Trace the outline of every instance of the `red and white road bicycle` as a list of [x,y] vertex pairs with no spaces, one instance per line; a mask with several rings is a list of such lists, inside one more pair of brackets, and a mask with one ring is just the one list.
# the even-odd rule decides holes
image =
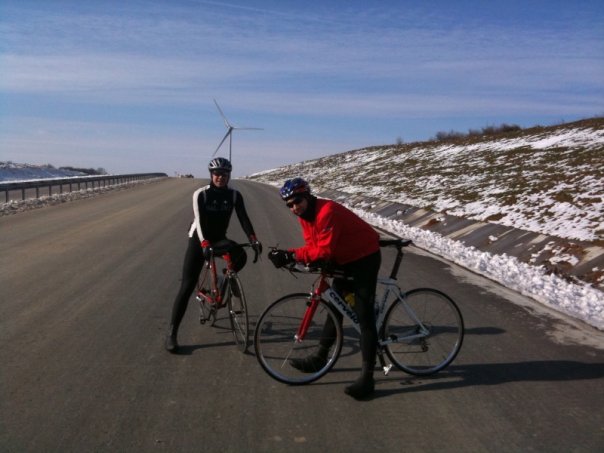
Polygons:
[[[336,315],[336,309],[344,318],[349,320],[356,331],[360,332],[356,314],[346,301],[331,286],[330,280],[335,277],[346,278],[343,274],[325,268],[294,265],[287,268],[292,272],[314,273],[318,275],[309,293],[296,293],[285,296],[270,304],[260,316],[255,329],[254,342],[256,357],[263,369],[273,378],[284,383],[296,385],[310,383],[325,375],[335,364],[341,352],[344,341],[342,324]],[[452,299],[438,289],[420,288],[402,292],[395,281],[403,256],[402,249],[411,244],[410,240],[397,239],[389,240],[384,239],[379,241],[382,247],[391,246],[397,248],[397,255],[389,277],[379,277],[377,289],[383,289],[382,295],[376,298],[376,323],[378,335],[378,358],[384,374],[388,374],[393,364],[398,368],[413,375],[427,375],[435,373],[449,365],[460,351],[464,334],[464,325],[460,310]],[[291,359],[302,359],[317,353],[320,345],[331,344],[326,363],[315,370],[300,370],[292,365]],[[325,338],[324,325],[329,318],[335,324],[335,333],[332,338]],[[391,363],[386,363],[385,355],[390,359]]]

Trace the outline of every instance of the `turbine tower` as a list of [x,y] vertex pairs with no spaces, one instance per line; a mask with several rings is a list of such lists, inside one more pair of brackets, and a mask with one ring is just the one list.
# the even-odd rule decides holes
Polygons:
[[214,102],[218,110],[224,121],[225,127],[227,128],[227,132],[212,155],[212,157],[216,154],[227,138],[229,138],[229,161],[233,162],[232,161],[232,132],[235,130],[264,130],[260,128],[246,127],[236,127],[231,124],[226,117],[215,99],[214,98]]

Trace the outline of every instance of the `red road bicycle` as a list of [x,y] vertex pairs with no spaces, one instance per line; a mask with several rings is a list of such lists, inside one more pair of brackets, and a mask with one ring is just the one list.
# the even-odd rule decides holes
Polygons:
[[[205,262],[198,281],[196,295],[200,310],[200,324],[215,325],[218,311],[222,309],[227,308],[231,328],[236,345],[241,351],[245,353],[249,344],[249,321],[247,304],[242,284],[234,268],[232,257],[228,252],[217,256],[212,255],[210,259]],[[218,269],[216,257],[222,258],[225,262],[225,267]],[[237,244],[242,247],[252,247],[249,243]],[[255,251],[254,264],[258,259],[258,253]]]

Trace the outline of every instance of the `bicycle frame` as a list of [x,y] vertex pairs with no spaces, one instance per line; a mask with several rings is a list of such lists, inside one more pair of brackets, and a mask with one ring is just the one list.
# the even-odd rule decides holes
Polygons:
[[[226,267],[223,271],[225,280],[229,278],[236,273],[233,266],[232,258],[229,252],[216,256],[213,253],[211,257],[204,265],[210,269],[210,290],[211,294],[207,294],[206,292],[198,291],[197,296],[204,299],[207,302],[211,304],[216,304],[220,305],[223,301],[220,292],[220,288],[218,288],[218,276],[216,264],[216,258],[218,257],[224,259],[226,263]],[[253,264],[257,262],[259,256],[256,250],[254,254]],[[251,247],[249,243],[236,244],[241,247]]]
[[[407,314],[421,329],[417,333],[415,328],[409,330],[409,334],[401,336],[392,336],[384,340],[379,340],[377,353],[385,376],[394,365],[385,363],[382,348],[386,345],[404,340],[407,341],[427,336],[429,331],[405,301],[394,278],[390,277],[378,277],[378,284],[387,287],[380,300],[376,299],[375,303],[376,317],[376,329],[378,333],[384,324],[386,313],[386,304],[390,294],[395,294],[396,298],[400,300]],[[321,299],[326,301],[346,318],[350,320],[354,329],[360,334],[360,328],[358,317],[354,311],[331,286],[327,279],[331,276],[321,273],[313,285],[309,304],[294,340],[299,343],[303,341]]]
[[314,282],[310,302],[298,331],[295,337],[296,342],[302,342],[305,336],[319,303],[322,298],[330,302],[345,316],[350,319],[358,332],[360,331],[357,315],[349,306],[332,288],[327,279],[329,277],[324,274],[320,274],[319,278]]
[[[385,320],[386,310],[386,303],[390,294],[393,293],[397,299],[401,302],[406,313],[417,326],[420,326],[420,331],[415,334],[404,335],[403,337],[392,337],[386,340],[380,342],[380,346],[383,346],[403,340],[411,340],[424,337],[429,334],[429,331],[406,302],[404,296],[401,292],[395,280],[391,277],[385,278],[379,277],[378,282],[379,284],[387,287],[382,297],[382,301],[375,300],[378,308],[376,312],[376,326],[379,332]],[[410,329],[411,333],[416,329]]]
[[[310,303],[302,323],[297,334],[296,339],[302,341],[312,318],[318,305],[320,299],[327,301],[345,317],[351,321],[354,329],[360,333],[360,327],[357,314],[354,311],[331,286],[327,280],[330,277],[322,273],[313,285]],[[378,331],[382,327],[385,317],[386,309],[386,303],[390,294],[393,293],[404,303],[404,299],[400,296],[400,291],[396,282],[390,278],[378,278],[378,283],[383,286],[387,287],[380,301],[376,297],[376,327]],[[417,323],[421,324],[421,322],[410,309],[404,304],[406,310],[410,317]]]
[[[213,257],[203,265],[210,269],[210,294],[206,293],[202,287],[198,292],[197,296],[204,299],[207,303],[220,305],[223,301],[218,286],[218,276],[216,264],[214,255]],[[224,277],[228,278],[233,271],[232,268],[232,261],[229,253],[226,253],[220,257],[226,261],[226,268],[224,271]]]

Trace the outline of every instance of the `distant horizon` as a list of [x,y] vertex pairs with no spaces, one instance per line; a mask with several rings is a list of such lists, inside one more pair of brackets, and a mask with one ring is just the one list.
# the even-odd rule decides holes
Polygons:
[[[109,174],[120,174],[101,167],[94,168],[90,167],[78,167],[71,165],[64,165],[58,166],[54,163],[48,162],[40,164],[25,162],[16,162],[12,160],[0,160],[0,164],[9,163],[17,165],[25,165],[33,167],[44,167],[49,166],[57,170],[68,169],[71,167],[84,170],[105,170]],[[556,123],[549,125],[538,124],[520,129],[523,133],[532,129],[564,127],[578,123],[594,120],[604,120],[604,115],[602,116],[595,116],[587,118],[583,118],[569,122]],[[440,140],[435,137],[440,132],[447,134],[466,136],[468,137],[472,136],[470,131],[463,132],[451,130],[449,131],[439,131],[432,137],[428,139],[414,142],[404,142],[400,143],[406,145],[411,145],[434,142],[436,143],[447,140]],[[314,158],[326,157],[333,154],[341,154],[371,148],[378,148],[392,146],[397,146],[399,143],[384,144],[370,145],[359,148],[355,148],[337,153],[334,153],[323,156],[317,156]],[[142,172],[133,171],[128,173],[165,173],[169,176],[180,176],[191,175],[191,173],[176,173],[171,175],[164,170],[160,169],[154,171]],[[241,175],[241,177],[247,177],[259,173],[272,170],[277,167],[262,169],[256,172],[245,175]],[[514,123],[504,123],[506,124],[485,126],[485,128],[498,128],[505,125],[514,126]],[[205,174],[201,175],[192,175],[196,178],[206,178]],[[488,139],[490,134],[480,135],[480,137]],[[308,159],[303,160],[283,165],[296,164]],[[503,135],[503,132],[498,133]]]
[[[595,117],[580,119],[575,121],[562,123],[551,125],[536,125],[511,132],[500,132],[497,128],[507,125],[492,126],[487,127],[495,130],[482,135],[473,135],[469,132],[462,133],[458,131],[451,131],[443,134],[444,139],[439,139],[435,137],[423,141],[372,145],[348,150],[338,153],[334,153],[294,162],[271,168],[262,169],[255,172],[240,176],[234,175],[234,179],[238,177],[246,178],[292,165],[296,165],[306,161],[318,159],[336,155],[359,151],[366,149],[381,149],[398,146],[415,147],[421,147],[422,144],[457,143],[462,139],[470,139],[482,141],[497,140],[501,138],[506,138],[514,134],[530,134],[536,129],[542,129],[546,130],[571,127],[592,127],[585,124],[594,121],[601,123],[604,127],[604,116],[593,116]],[[71,168],[83,170],[105,170],[106,174],[113,175],[136,173],[165,173],[170,177],[193,177],[201,179],[207,178],[207,168],[198,174],[186,173],[179,173],[171,174],[161,169],[143,172],[142,171],[124,172],[114,172],[103,167],[92,168],[80,167],[76,167],[72,165],[66,165],[58,166],[53,163],[49,162],[42,164],[36,164],[21,162],[17,162],[10,160],[4,161],[0,160],[0,171],[3,164],[8,164],[28,166],[28,168],[51,168],[56,170],[69,169]],[[0,182],[5,181],[0,173]],[[514,124],[506,124],[510,127]]]

